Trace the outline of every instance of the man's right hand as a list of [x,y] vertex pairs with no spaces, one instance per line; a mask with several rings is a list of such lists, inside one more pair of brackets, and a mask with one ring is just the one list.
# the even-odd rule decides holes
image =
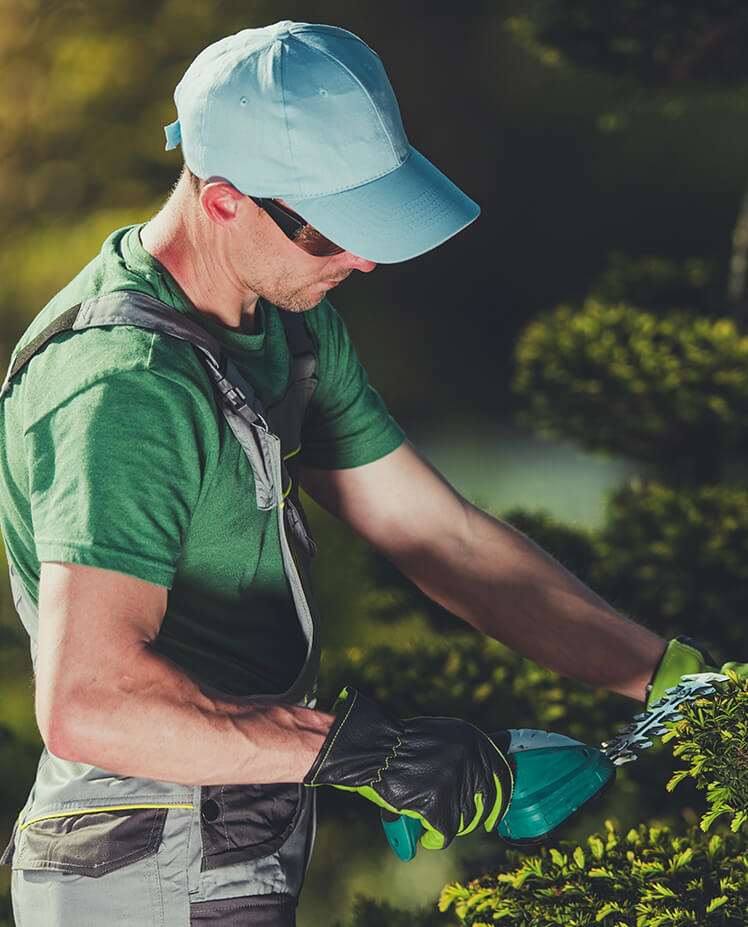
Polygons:
[[396,721],[386,715],[376,703],[353,688],[344,686],[332,710],[336,718],[315,760],[303,781],[309,787],[329,785],[339,789],[356,792],[382,808],[419,819],[425,831],[420,840],[421,846],[430,849],[444,849],[457,837],[471,832],[482,822],[486,832],[493,832],[509,806],[514,786],[513,772],[507,758],[488,735],[468,722],[448,717],[419,717]]

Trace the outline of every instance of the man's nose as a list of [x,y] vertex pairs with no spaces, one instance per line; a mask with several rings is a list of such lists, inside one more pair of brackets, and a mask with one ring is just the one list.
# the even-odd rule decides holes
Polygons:
[[354,254],[351,252],[345,252],[346,256],[346,264],[353,269],[361,271],[365,273],[371,272],[377,265],[376,263]]

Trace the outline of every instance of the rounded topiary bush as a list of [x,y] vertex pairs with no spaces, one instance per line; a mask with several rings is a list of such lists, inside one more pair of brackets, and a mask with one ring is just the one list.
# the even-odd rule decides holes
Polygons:
[[700,827],[705,831],[721,816],[734,832],[745,830],[748,819],[748,678],[740,678],[732,670],[727,670],[729,680],[716,684],[717,694],[690,702],[683,705],[678,719],[665,725],[671,729],[663,737],[663,741],[675,740],[674,756],[685,762],[686,767],[675,772],[665,787],[671,792],[681,781],[691,780],[700,789],[705,790],[709,809],[701,816]]
[[593,587],[613,604],[645,621],[665,637],[685,633],[698,638],[708,647],[721,651],[724,659],[741,659],[746,646],[745,624],[748,617],[748,489],[717,485],[675,489],[657,482],[635,480],[614,493],[609,501],[606,524],[596,539],[596,561],[590,576]]
[[748,448],[748,338],[740,333],[732,319],[704,319],[681,311],[659,316],[624,304],[608,305],[591,298],[577,311],[566,305],[540,316],[525,329],[516,347],[516,372],[512,386],[525,401],[524,422],[543,433],[573,440],[587,448],[612,452],[663,466],[669,471],[697,477],[719,471],[724,453]]

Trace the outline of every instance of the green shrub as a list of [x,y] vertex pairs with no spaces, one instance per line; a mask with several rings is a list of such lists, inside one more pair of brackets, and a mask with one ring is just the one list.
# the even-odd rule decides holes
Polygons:
[[[748,901],[748,827],[745,822],[748,737],[745,710],[748,699],[748,680],[740,680],[733,674],[730,681],[719,684],[717,694],[684,707],[682,720],[667,723],[670,730],[664,739],[676,741],[675,753],[690,765],[671,778],[666,787],[670,791],[684,778],[693,778],[700,787],[706,786],[711,809],[702,817],[701,826],[692,825],[681,834],[660,823],[641,824],[624,834],[612,820],[605,820],[605,834],[594,833],[579,844],[566,840],[528,855],[510,848],[507,853],[509,870],[485,874],[464,884],[454,882],[444,887],[438,900],[439,911],[454,913],[460,924],[479,927],[501,924],[517,927],[744,927]],[[349,927],[378,927],[387,921],[377,918],[377,905],[360,907]],[[720,814],[732,814],[731,831],[723,828],[710,836],[706,833]],[[390,908],[388,924],[404,924]],[[665,780],[663,776],[658,784],[662,791]]]
[[658,464],[674,474],[699,478],[716,473],[726,452],[748,447],[748,338],[739,333],[733,320],[712,320],[675,312],[660,317],[624,304],[608,305],[589,298],[579,311],[564,305],[535,319],[524,331],[516,347],[517,368],[512,386],[527,403],[522,418],[539,432],[569,438],[590,449],[607,451]]
[[608,504],[606,525],[595,539],[596,561],[590,572],[590,585],[613,604],[643,619],[665,637],[684,632],[698,638],[706,647],[721,650],[725,659],[742,659],[741,652],[745,647],[745,623],[748,616],[748,490],[729,486],[705,486],[675,489],[652,481],[633,481],[613,494]]
[[[711,808],[702,818],[700,827],[692,826],[683,836],[665,826],[641,824],[623,837],[611,821],[606,821],[606,836],[590,835],[583,846],[566,841],[528,857],[511,850],[508,855],[515,868],[495,876],[485,875],[464,885],[456,883],[444,887],[438,905],[443,912],[453,907],[462,924],[476,926],[503,922],[520,927],[558,926],[585,927],[603,923],[604,927],[744,927],[748,901],[748,829],[745,825],[748,802],[746,757],[748,753],[748,725],[746,721],[748,682],[733,675],[730,681],[720,684],[718,694],[684,706],[682,720],[668,723],[666,738],[676,742],[675,752],[690,764],[671,778],[666,787],[670,791],[683,779],[692,777],[700,787],[706,787]],[[732,814],[731,831],[706,837],[706,832],[720,814]]]
[[705,789],[710,808],[702,817],[700,825],[705,832],[721,815],[728,815],[731,829],[737,833],[748,822],[748,679],[740,679],[728,670],[732,682],[719,684],[720,697],[696,700],[683,706],[680,720],[668,724],[670,731],[662,737],[663,741],[676,740],[673,754],[687,762],[688,766],[673,775],[666,786],[669,792],[688,777],[695,781],[698,788]]
[[496,876],[485,875],[464,885],[455,882],[442,889],[438,905],[443,912],[452,907],[461,924],[475,927],[506,923],[512,927],[629,927],[745,927],[745,914],[748,909],[748,842],[741,834],[706,835],[695,826],[679,837],[667,828],[642,824],[622,836],[611,821],[606,821],[606,833],[589,835],[584,846],[564,844],[521,859],[521,853],[509,851],[515,867]]

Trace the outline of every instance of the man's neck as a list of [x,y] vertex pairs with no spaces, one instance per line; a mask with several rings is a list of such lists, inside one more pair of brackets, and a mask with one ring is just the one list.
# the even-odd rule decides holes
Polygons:
[[141,245],[166,268],[198,311],[227,328],[248,333],[255,333],[257,295],[241,292],[232,282],[214,242],[207,239],[206,226],[188,215],[189,205],[178,188],[163,207],[140,231]]

